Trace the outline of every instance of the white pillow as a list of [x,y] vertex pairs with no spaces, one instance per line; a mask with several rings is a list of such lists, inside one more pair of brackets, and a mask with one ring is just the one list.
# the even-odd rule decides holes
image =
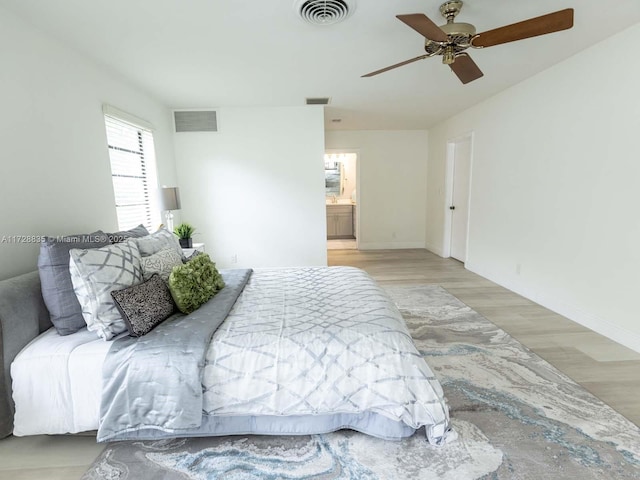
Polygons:
[[124,242],[95,249],[70,249],[70,274],[75,293],[82,309],[82,314],[89,330],[96,332],[99,337],[108,340],[127,330],[126,326],[110,294],[112,290],[123,289],[142,282],[143,278],[140,260],[140,254],[135,240],[131,239]]
[[173,267],[183,265],[182,256],[176,252],[174,248],[167,247],[154,254],[147,256],[141,258],[141,264],[145,281],[149,280],[156,272],[167,284]]
[[183,254],[182,249],[180,246],[178,239],[174,234],[163,228],[149,235],[135,239],[137,243],[141,256],[143,257],[155,254],[166,248],[173,248],[182,258]]

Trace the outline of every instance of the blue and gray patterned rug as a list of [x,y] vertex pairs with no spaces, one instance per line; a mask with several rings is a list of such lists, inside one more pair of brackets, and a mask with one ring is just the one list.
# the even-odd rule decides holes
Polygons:
[[460,480],[483,479],[640,479],[640,429],[440,287],[422,285],[387,289],[402,311],[418,348],[441,381],[451,409],[451,417],[459,439],[442,447],[430,447],[422,431],[402,442],[388,442],[350,431],[321,435],[290,437],[247,436],[110,443],[82,479],[124,479],[147,480],[192,479],[441,479]]

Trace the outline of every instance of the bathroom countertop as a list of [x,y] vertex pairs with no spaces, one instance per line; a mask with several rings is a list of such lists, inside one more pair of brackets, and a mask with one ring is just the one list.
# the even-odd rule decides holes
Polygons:
[[346,200],[339,200],[336,202],[326,201],[326,205],[328,206],[335,205],[356,205],[355,203],[350,200],[344,199]]

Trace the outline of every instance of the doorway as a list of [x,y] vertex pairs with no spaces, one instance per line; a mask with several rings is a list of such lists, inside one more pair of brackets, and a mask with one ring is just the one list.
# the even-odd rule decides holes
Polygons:
[[324,157],[325,167],[325,193],[326,215],[327,249],[357,249],[360,229],[359,225],[360,207],[359,196],[358,153],[350,151],[327,150]]
[[464,263],[467,258],[469,215],[473,144],[473,132],[447,141],[447,200],[445,216],[446,220],[445,229],[445,256],[449,256]]

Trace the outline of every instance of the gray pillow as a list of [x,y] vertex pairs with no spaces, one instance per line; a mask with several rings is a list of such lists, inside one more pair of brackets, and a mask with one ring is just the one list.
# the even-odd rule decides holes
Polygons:
[[132,229],[128,230],[111,233],[106,233],[111,243],[119,243],[124,241],[130,238],[138,238],[143,237],[149,235],[148,230],[141,224],[136,227]]
[[96,332],[99,337],[109,341],[118,334],[126,331],[126,326],[117,309],[110,294],[111,291],[128,287],[141,282],[143,279],[138,248],[134,239],[130,239],[124,242],[109,245],[96,249],[70,249],[70,273],[75,293],[82,308],[82,314],[86,323],[88,330]]
[[193,259],[199,255],[205,253],[199,250],[194,250],[194,252],[187,258],[183,258],[183,263],[187,263],[189,261]]
[[141,238],[137,238],[136,240],[141,256],[145,257],[156,253],[166,248],[173,248],[182,258],[183,254],[182,249],[176,236],[172,233],[165,229],[161,229],[147,236]]
[[157,273],[145,282],[122,290],[111,291],[111,295],[124,321],[131,336],[138,337],[146,334],[175,312],[175,306],[170,292],[165,282]]
[[80,305],[74,292],[69,270],[69,251],[73,248],[89,249],[103,247],[110,243],[105,233],[100,230],[90,234],[80,234],[58,237],[46,237],[41,245],[38,260],[38,267],[41,284],[42,296],[50,314],[51,320],[60,335],[67,335],[75,333],[86,326]]

